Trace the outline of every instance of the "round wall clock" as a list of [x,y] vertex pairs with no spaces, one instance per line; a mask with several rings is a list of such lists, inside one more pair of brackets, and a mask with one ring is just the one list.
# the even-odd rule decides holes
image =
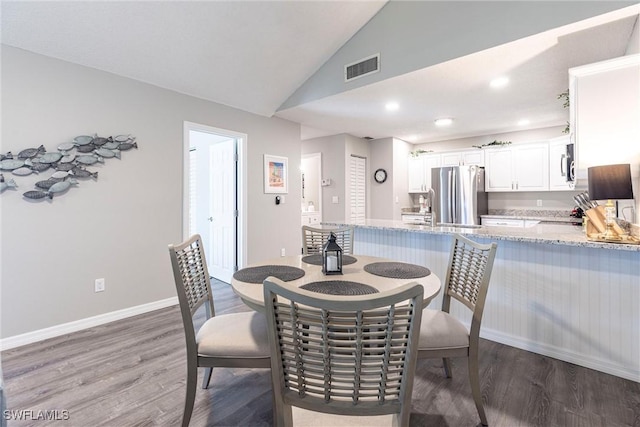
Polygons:
[[385,169],[379,168],[381,169],[377,169],[374,174],[374,178],[376,182],[381,183],[385,182],[387,178],[387,173]]

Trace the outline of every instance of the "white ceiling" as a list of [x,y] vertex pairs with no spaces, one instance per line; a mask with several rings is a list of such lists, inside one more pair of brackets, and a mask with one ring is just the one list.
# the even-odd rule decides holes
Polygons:
[[[628,8],[380,82],[277,112],[279,106],[326,61],[384,6],[385,1],[327,1],[245,2],[200,1],[148,2],[115,1],[47,2],[2,1],[2,43],[142,81],[183,93],[266,116],[274,115],[301,123],[303,138],[341,133],[378,138],[392,136],[418,143],[515,130],[518,119],[529,118],[531,128],[563,125],[569,117],[556,95],[568,88],[567,68],[624,55],[639,9]],[[488,88],[489,79],[499,75],[509,75],[511,84],[499,91]],[[454,117],[454,125],[448,128],[435,128],[432,120],[443,116]],[[391,114],[385,111],[384,104],[389,101],[398,101],[401,109]]]
[[113,73],[190,95],[270,117],[285,100],[384,6],[385,1],[337,1],[333,2],[293,1],[3,1],[1,13],[2,43],[41,54]]

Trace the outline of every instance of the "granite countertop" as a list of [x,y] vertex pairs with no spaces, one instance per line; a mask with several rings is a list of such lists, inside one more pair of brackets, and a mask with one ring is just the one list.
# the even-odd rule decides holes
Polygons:
[[333,226],[355,226],[356,229],[361,228],[398,231],[399,232],[413,232],[429,234],[460,234],[488,238],[498,240],[505,240],[560,245],[587,247],[593,248],[632,251],[640,252],[640,245],[592,242],[587,240],[581,226],[576,226],[566,223],[541,223],[531,227],[523,228],[492,226],[479,226],[475,228],[440,226],[419,225],[407,224],[401,221],[368,219],[361,223],[357,224],[347,221],[323,221],[322,225]]

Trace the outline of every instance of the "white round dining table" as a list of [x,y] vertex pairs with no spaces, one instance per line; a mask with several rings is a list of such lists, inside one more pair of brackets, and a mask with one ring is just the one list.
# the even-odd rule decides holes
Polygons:
[[[407,279],[390,278],[372,274],[364,270],[365,265],[381,262],[396,262],[393,260],[377,257],[358,255],[351,255],[357,262],[342,266],[343,275],[325,275],[322,271],[322,266],[308,263],[303,261],[304,255],[281,257],[250,265],[246,268],[273,265],[295,267],[304,271],[304,275],[300,278],[286,282],[287,284],[299,287],[309,283],[327,281],[346,281],[359,283],[371,286],[380,292],[387,291],[408,283],[416,282],[422,285],[424,289],[423,306],[426,307],[432,299],[436,297],[441,288],[441,279],[431,271],[427,276]],[[236,279],[234,274],[231,283],[234,292],[251,308],[259,312],[264,312],[263,284],[246,282]]]

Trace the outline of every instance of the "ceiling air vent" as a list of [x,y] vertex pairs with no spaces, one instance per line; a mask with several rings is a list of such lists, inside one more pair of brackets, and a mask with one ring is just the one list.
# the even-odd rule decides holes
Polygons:
[[380,54],[379,53],[350,64],[345,65],[344,72],[346,82],[380,71]]

